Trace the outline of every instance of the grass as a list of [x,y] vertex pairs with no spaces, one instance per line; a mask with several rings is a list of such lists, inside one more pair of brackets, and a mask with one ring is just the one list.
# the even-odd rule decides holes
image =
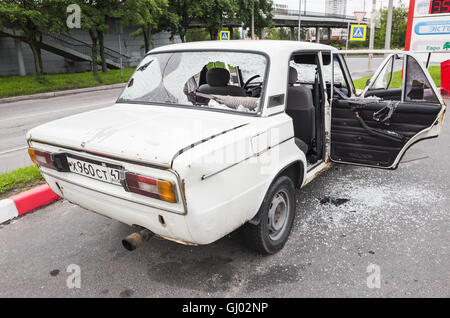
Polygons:
[[24,168],[20,168],[8,173],[0,174],[0,199],[6,198],[12,195],[29,189],[37,185],[43,184],[45,182],[41,174],[36,166],[29,166]]
[[[429,72],[437,87],[441,87],[441,71],[440,66],[430,66],[429,68]],[[396,71],[398,72],[394,72],[394,75],[390,88],[398,88],[402,86],[402,71]],[[354,80],[353,82],[356,89],[361,89],[361,90],[365,88],[367,80],[371,78],[373,76],[371,75]]]
[[127,82],[135,69],[124,69],[122,77],[119,70],[109,70],[106,74],[100,71],[98,78],[95,78],[91,72],[66,74],[50,74],[46,75],[42,78],[37,79],[35,75],[19,76],[14,76],[0,77],[0,98],[10,97],[40,93],[66,90],[71,89],[83,88]]

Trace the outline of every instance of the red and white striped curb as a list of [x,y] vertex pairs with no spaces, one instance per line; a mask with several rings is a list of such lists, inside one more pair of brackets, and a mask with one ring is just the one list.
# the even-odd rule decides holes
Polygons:
[[0,223],[10,220],[18,216],[22,215],[49,204],[61,198],[51,190],[49,186],[45,184],[32,189],[10,197],[8,199],[0,200]]

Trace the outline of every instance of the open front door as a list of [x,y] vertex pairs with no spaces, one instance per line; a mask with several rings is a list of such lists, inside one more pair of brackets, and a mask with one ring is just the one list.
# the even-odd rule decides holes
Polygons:
[[[418,141],[438,136],[441,128],[445,108],[442,98],[428,72],[421,63],[410,52],[398,52],[388,56],[368,82],[361,95],[357,97],[354,87],[352,95],[347,91],[343,92],[335,82],[334,73],[332,77],[333,83],[331,90],[332,102],[331,125],[331,142],[330,157],[333,162],[347,163],[395,169],[408,148]],[[334,53],[333,63],[338,63],[344,68],[343,72],[346,76],[350,76],[341,50],[338,54]],[[393,64],[400,62],[400,69],[395,69]],[[347,82],[353,83],[350,77]]]

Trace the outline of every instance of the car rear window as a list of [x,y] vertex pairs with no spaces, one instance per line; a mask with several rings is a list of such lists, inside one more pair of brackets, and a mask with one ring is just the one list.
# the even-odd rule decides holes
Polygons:
[[221,110],[234,112],[257,113],[260,108],[268,61],[265,55],[254,53],[227,51],[184,51],[182,52],[159,53],[147,55],[136,69],[128,84],[118,101],[159,105],[195,107],[209,109]]

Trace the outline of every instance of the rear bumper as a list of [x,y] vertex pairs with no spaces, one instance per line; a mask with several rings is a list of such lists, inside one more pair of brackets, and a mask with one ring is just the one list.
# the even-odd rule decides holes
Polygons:
[[[137,225],[144,227],[156,234],[167,239],[186,244],[195,244],[187,226],[185,216],[164,210],[118,196],[112,195],[111,193],[83,185],[72,180],[68,180],[51,172],[41,169],[43,176],[53,191],[70,202],[88,210],[132,226]],[[164,221],[164,223],[161,222],[161,216]]]

